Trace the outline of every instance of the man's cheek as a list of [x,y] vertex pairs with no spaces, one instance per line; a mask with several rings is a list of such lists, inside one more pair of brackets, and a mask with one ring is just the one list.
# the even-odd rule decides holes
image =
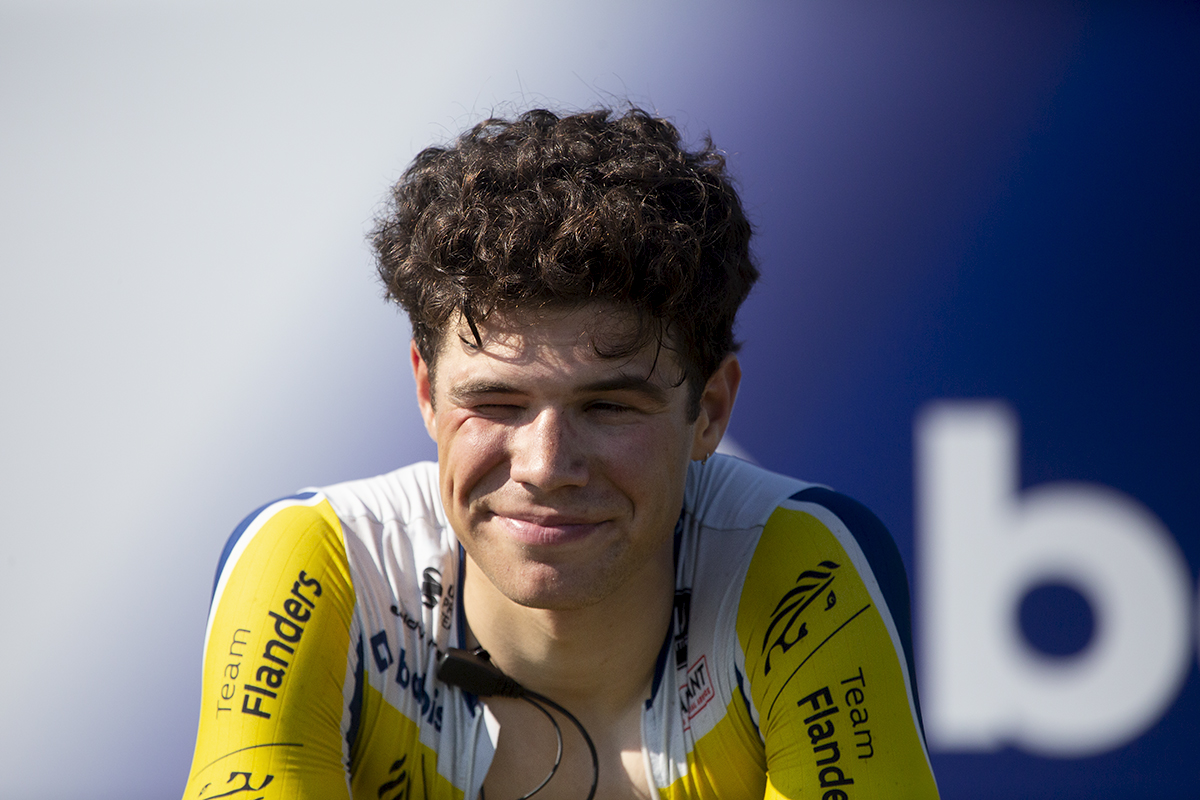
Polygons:
[[443,500],[447,507],[467,507],[502,488],[508,478],[508,471],[504,466],[504,449],[494,440],[466,439],[458,438],[447,448],[439,448],[439,466],[442,472]]

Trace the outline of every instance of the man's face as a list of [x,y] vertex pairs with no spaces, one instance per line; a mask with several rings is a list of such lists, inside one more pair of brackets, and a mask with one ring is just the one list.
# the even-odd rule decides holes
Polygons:
[[449,520],[470,558],[503,594],[520,605],[556,609],[582,608],[602,600],[650,569],[670,568],[673,526],[681,510],[687,462],[710,454],[718,442],[728,414],[713,425],[714,405],[703,401],[698,419],[687,419],[687,388],[673,354],[652,342],[628,357],[601,358],[592,345],[624,341],[636,328],[636,318],[628,311],[594,305],[570,311],[494,314],[479,330],[483,346],[477,346],[465,323],[451,328],[441,343],[432,386],[423,361],[412,351],[419,398],[428,431],[437,443],[441,494]]

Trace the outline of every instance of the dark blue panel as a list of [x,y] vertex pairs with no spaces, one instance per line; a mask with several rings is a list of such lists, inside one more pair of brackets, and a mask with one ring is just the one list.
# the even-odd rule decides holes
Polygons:
[[353,753],[359,729],[363,698],[363,685],[365,678],[363,637],[360,632],[356,647],[357,662],[354,670],[355,684],[350,706],[350,712],[351,718],[346,737],[349,752]]
[[881,521],[867,508],[853,499],[832,490],[821,487],[811,487],[795,494],[791,499],[820,505],[830,510],[843,522],[855,539],[867,560],[886,602],[900,637],[909,676],[911,690],[917,705],[918,718],[922,725],[914,661],[911,628],[911,610],[908,581],[903,562],[895,542]]

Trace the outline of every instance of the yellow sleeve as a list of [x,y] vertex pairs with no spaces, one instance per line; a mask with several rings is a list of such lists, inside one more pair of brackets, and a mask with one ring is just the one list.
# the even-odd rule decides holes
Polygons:
[[[854,533],[826,508],[798,503],[778,508],[768,520],[750,566],[739,606],[737,628],[767,759],[766,798],[879,799],[895,800],[937,798],[937,790],[921,735],[915,685],[910,683],[911,663],[904,653],[907,636],[907,590],[898,553],[887,566],[901,574],[903,619],[894,622],[880,585],[895,585],[895,574],[877,579]],[[854,504],[872,520],[894,551],[889,535],[868,511]]]
[[214,593],[205,650],[200,722],[191,772],[184,793],[184,800],[211,800],[222,797],[270,800],[298,798],[349,798],[346,733],[350,729],[356,662],[352,654],[351,630],[355,599],[340,524],[328,502],[312,494],[276,502],[251,518],[232,536]]

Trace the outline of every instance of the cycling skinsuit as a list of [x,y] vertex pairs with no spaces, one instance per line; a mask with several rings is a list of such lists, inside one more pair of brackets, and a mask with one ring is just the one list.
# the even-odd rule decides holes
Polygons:
[[[476,798],[488,770],[499,732],[498,722],[476,697],[435,680],[436,652],[466,645],[461,600],[464,558],[440,502],[436,464],[420,463],[379,477],[309,491],[271,503],[250,516],[234,533],[222,554],[207,628],[199,734],[184,799]],[[675,616],[660,654],[652,694],[641,715],[646,772],[662,798],[935,798],[937,793],[921,732],[909,637],[907,583],[897,549],[882,525],[860,505],[827,489],[773,474],[737,459],[718,456],[689,468],[684,507],[676,529]]]

